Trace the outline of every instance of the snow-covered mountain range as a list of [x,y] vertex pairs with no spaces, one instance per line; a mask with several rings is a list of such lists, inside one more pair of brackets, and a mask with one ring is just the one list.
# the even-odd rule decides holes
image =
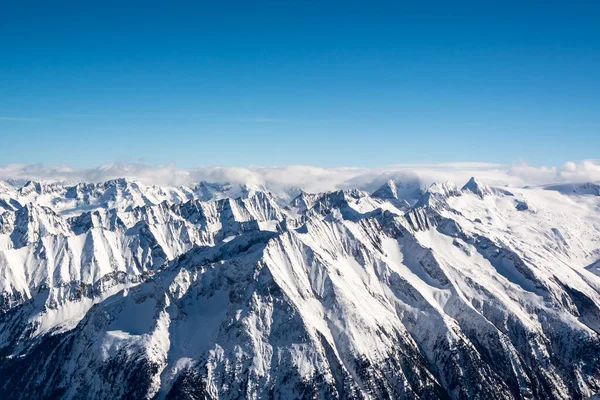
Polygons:
[[600,393],[600,186],[592,183],[531,187],[491,187],[472,178],[463,186],[448,182],[426,186],[394,178],[372,193],[355,189],[309,194],[297,188],[277,192],[263,186],[202,183],[176,187],[147,186],[124,178],[100,183],[0,182],[0,399],[218,398],[415,399],[583,399]]

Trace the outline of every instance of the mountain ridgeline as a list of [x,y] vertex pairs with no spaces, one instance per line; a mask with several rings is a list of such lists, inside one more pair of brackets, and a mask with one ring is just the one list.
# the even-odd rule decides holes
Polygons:
[[600,393],[600,187],[592,183],[521,188],[491,187],[473,179],[460,188],[450,181],[426,187],[393,179],[371,194],[357,189],[308,194],[295,187],[285,192],[270,191],[268,187],[206,183],[180,187],[147,186],[137,182],[120,179],[94,184],[86,183],[0,182],[0,399],[241,399],[583,399]]

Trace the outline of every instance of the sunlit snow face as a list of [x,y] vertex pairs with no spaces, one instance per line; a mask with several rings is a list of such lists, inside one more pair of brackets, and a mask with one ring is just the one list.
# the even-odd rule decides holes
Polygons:
[[[358,365],[373,376],[398,372],[385,381],[406,382],[398,362],[415,362],[409,366],[420,370],[418,385],[423,377],[450,390],[457,386],[441,379],[457,371],[471,371],[461,390],[497,390],[499,381],[485,382],[485,376],[509,372],[513,380],[529,375],[520,360],[526,358],[528,365],[550,365],[536,379],[553,376],[548,386],[567,395],[564,377],[549,356],[567,343],[572,347],[563,357],[568,368],[577,368],[583,354],[600,354],[600,341],[593,340],[597,324],[595,304],[599,304],[597,260],[600,256],[600,196],[595,196],[596,184],[563,184],[541,187],[493,186],[474,178],[425,186],[418,177],[388,179],[374,192],[352,189],[313,194],[296,191],[296,198],[282,205],[263,187],[246,184],[194,184],[178,187],[157,187],[124,179],[70,186],[61,183],[31,182],[20,188],[5,184],[0,222],[0,287],[4,309],[17,309],[0,322],[0,337],[14,355],[30,349],[41,358],[58,349],[36,347],[45,337],[72,337],[75,345],[65,349],[68,359],[79,360],[76,379],[94,390],[130,390],[126,379],[104,387],[88,383],[105,367],[118,374],[136,369],[136,362],[159,364],[163,369],[143,369],[138,374],[149,381],[148,393],[169,392],[184,372],[208,371],[212,379],[186,383],[218,394],[240,375],[252,370],[249,380],[273,379],[283,370],[286,378],[278,381],[278,388],[297,387],[297,382],[313,382],[314,375],[325,376],[334,389],[333,365]],[[40,362],[37,375],[68,379],[73,373],[50,374],[45,365],[60,369],[64,365]],[[481,346],[513,367],[481,362]],[[344,377],[359,391],[366,383],[363,373]],[[22,333],[26,336],[14,336],[6,327]],[[584,381],[581,392],[591,391]]]

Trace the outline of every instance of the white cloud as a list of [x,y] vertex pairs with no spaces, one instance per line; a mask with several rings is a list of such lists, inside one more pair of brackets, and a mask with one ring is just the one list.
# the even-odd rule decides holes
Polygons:
[[451,180],[460,185],[473,176],[489,184],[516,186],[577,182],[600,181],[600,163],[596,160],[585,160],[580,162],[568,162],[560,167],[534,167],[525,163],[505,164],[477,163],[441,163],[403,164],[374,168],[324,168],[311,166],[233,167],[219,166],[182,169],[173,164],[154,166],[137,163],[115,163],[92,168],[77,168],[66,166],[46,166],[39,164],[12,164],[0,167],[0,179],[72,181],[96,182],[123,177],[140,181],[146,184],[179,185],[201,181],[243,183],[258,185],[265,185],[273,190],[294,186],[312,192],[354,187],[372,191],[392,177],[410,181],[417,181],[426,186],[434,182]]

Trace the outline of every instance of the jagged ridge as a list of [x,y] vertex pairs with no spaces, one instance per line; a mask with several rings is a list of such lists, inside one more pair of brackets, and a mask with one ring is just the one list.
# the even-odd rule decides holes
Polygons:
[[[552,190],[492,188],[473,179],[460,190],[452,183],[433,185],[407,208],[397,189],[391,199],[383,195],[390,185],[372,195],[356,190],[300,195],[282,209],[271,194],[261,191],[246,192],[238,199],[172,201],[155,199],[140,206],[135,198],[112,197],[117,205],[68,214],[34,201],[4,211],[0,219],[2,295],[0,318],[0,392],[3,398],[57,397],[266,398],[579,398],[596,394],[600,388],[600,281],[593,267],[600,258],[599,219],[594,210],[575,206],[577,199]],[[24,196],[55,189],[29,183],[22,191]]]

